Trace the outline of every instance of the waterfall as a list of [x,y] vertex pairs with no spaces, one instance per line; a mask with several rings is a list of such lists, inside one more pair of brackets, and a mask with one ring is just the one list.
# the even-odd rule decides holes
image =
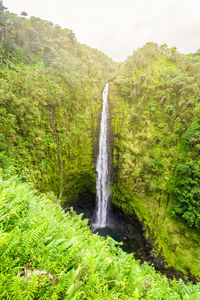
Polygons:
[[108,102],[108,94],[109,84],[107,83],[104,88],[102,96],[102,106],[101,123],[100,127],[99,148],[99,152],[96,167],[97,177],[96,182],[97,202],[95,226],[97,228],[101,228],[106,226],[107,224],[108,200],[109,202],[109,172],[108,149],[108,119],[109,115]]

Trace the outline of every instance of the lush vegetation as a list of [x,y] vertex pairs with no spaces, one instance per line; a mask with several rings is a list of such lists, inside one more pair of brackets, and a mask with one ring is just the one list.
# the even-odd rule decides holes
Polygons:
[[[34,17],[28,18],[24,11],[21,17],[7,11],[0,0],[0,165],[7,180],[1,179],[0,187],[0,239],[1,255],[0,294],[3,299],[50,299],[153,299],[199,299],[199,286],[185,286],[181,280],[168,283],[167,279],[155,273],[154,269],[145,264],[140,266],[131,255],[126,255],[117,247],[112,239],[105,241],[97,236],[93,236],[84,221],[72,212],[65,214],[59,207],[58,203],[65,207],[75,202],[87,198],[95,199],[95,163],[98,141],[99,120],[101,104],[101,92],[105,82],[111,81],[110,93],[113,139],[113,203],[129,214],[136,214],[144,224],[147,237],[154,242],[154,252],[163,254],[167,264],[185,273],[200,277],[199,259],[200,255],[199,233],[200,225],[200,90],[200,54],[180,55],[176,49],[149,43],[137,51],[122,64],[117,64],[101,52],[78,43],[72,31]],[[22,184],[17,177],[10,177],[7,172],[20,174],[20,181],[32,182],[34,188],[46,194],[41,196],[26,184]],[[30,274],[34,269],[38,270],[28,280],[26,272]]]
[[[111,238],[105,239],[92,234],[86,220],[82,221],[80,216],[71,211],[65,214],[59,205],[55,204],[44,195],[37,193],[30,185],[20,182],[18,178],[6,175],[6,179],[0,178],[0,218],[1,222],[0,247],[0,294],[2,299],[135,299],[195,299],[200,299],[200,284],[195,286],[190,284],[186,285],[182,280],[168,282],[167,278],[161,276],[155,272],[154,268],[145,264],[141,265],[134,259],[133,255],[124,253]],[[27,273],[22,272],[26,269]]]
[[63,202],[76,200],[85,194],[95,195],[94,153],[97,140],[96,136],[101,100],[100,96],[107,74],[112,73],[113,67],[112,60],[99,51],[78,43],[72,31],[67,29],[63,29],[49,22],[33,17],[19,17],[6,11],[1,2],[0,7],[0,20],[1,24],[0,39],[0,58],[1,62],[0,69],[0,149],[2,153],[0,159],[1,165],[7,167],[10,163],[14,164],[17,170],[24,173],[24,177],[34,182],[36,187],[42,191],[48,191],[56,197],[62,197]]
[[174,178],[173,176],[172,192],[176,201],[173,208],[173,212],[177,215],[180,215],[191,227],[195,227],[200,228],[200,203],[199,205],[200,199],[200,169],[199,165],[195,165],[194,162],[189,162],[187,163],[178,165],[176,172]]
[[199,157],[200,127],[199,123],[200,109],[199,101],[200,97],[200,58],[199,53],[187,55],[179,54],[175,48],[169,49],[165,44],[160,47],[156,44],[148,43],[128,58],[124,64],[119,65],[118,75],[111,88],[110,99],[112,103],[112,118],[114,137],[114,147],[113,151],[115,172],[113,191],[113,202],[122,208],[126,213],[130,214],[135,212],[144,223],[147,231],[157,244],[156,252],[162,251],[168,264],[185,272],[189,271],[196,276],[200,276],[199,268],[200,246],[199,242],[200,210],[199,188],[200,184],[199,169],[200,155]]

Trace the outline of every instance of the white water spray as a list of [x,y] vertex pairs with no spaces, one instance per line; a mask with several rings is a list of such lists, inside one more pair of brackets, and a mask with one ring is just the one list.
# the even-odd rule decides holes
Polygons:
[[100,130],[99,145],[99,153],[97,161],[96,169],[97,173],[96,187],[97,195],[97,204],[95,226],[97,228],[101,228],[107,226],[107,216],[109,196],[109,173],[108,150],[108,118],[109,114],[108,105],[108,94],[109,84],[107,83],[104,88],[102,96],[102,100],[103,104],[102,110]]

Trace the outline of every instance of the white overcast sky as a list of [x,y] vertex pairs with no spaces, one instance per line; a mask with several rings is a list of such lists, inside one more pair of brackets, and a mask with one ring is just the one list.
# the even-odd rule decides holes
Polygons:
[[147,42],[155,42],[159,44],[167,43],[169,47],[176,46],[180,52],[185,53],[194,52],[200,48],[200,0],[102,0],[3,0],[4,5],[12,12],[19,14],[25,9],[29,16],[34,16],[51,21],[62,26],[73,30],[79,42],[83,43],[100,50],[111,57],[116,61],[123,61],[136,49],[143,46]]

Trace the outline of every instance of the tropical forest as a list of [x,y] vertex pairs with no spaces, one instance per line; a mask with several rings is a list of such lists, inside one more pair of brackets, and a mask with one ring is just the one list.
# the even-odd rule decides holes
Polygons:
[[0,299],[28,300],[33,299],[97,299],[101,300],[132,299],[200,300],[200,50],[187,54],[180,53],[176,47],[149,42],[136,50],[123,62],[116,62],[101,51],[80,43],[72,30],[34,16],[29,17],[24,10],[19,16],[7,9],[0,0]]

